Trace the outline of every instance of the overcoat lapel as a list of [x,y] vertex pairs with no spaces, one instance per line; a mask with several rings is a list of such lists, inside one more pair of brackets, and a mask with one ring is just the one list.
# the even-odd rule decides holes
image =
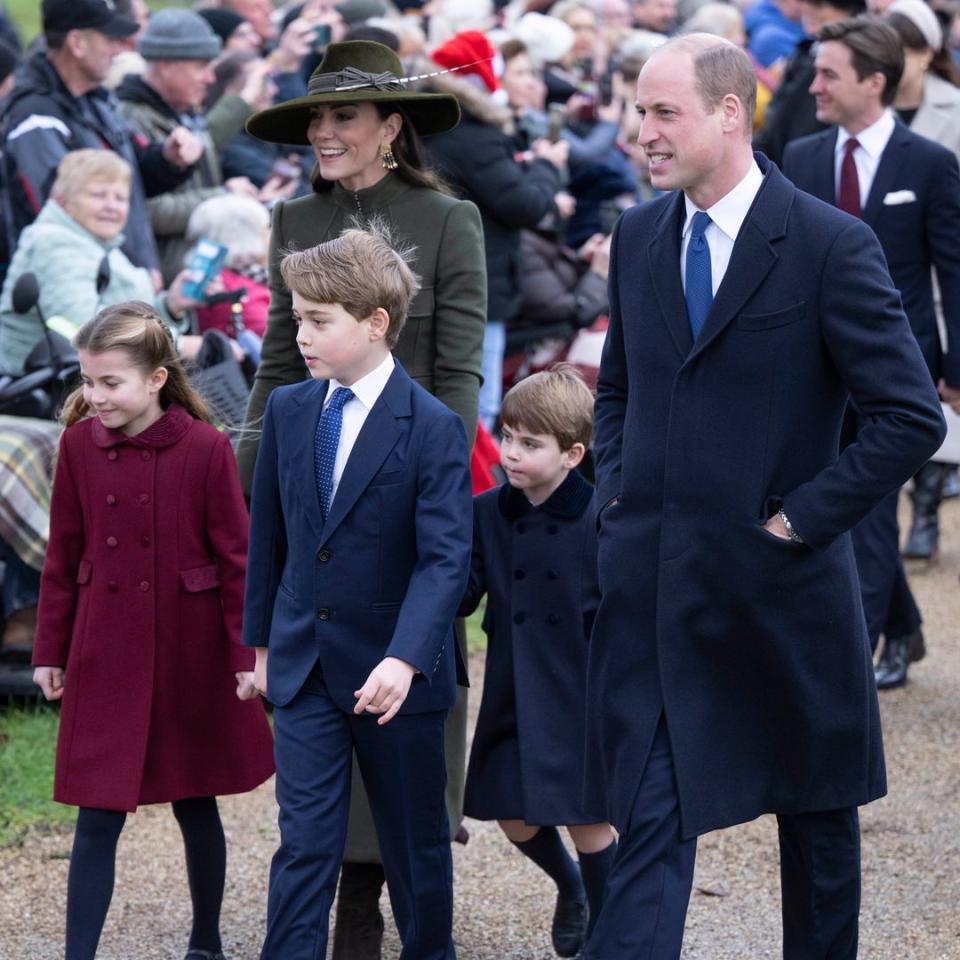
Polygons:
[[678,190],[672,203],[667,206],[657,225],[657,231],[648,248],[649,267],[653,281],[652,286],[664,321],[675,346],[683,359],[687,356],[693,344],[689,318],[683,290],[679,264],[679,254],[681,247],[681,233],[685,215],[684,194]]
[[878,165],[863,214],[864,221],[873,229],[882,210],[884,198],[897,182],[901,171],[908,159],[910,143],[906,128],[897,122]]

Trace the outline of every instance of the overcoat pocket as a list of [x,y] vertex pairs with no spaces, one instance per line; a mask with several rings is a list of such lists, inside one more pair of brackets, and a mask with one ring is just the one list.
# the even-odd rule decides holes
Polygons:
[[182,571],[180,575],[184,589],[189,593],[195,593],[219,587],[221,583],[219,568],[214,564],[204,566]]

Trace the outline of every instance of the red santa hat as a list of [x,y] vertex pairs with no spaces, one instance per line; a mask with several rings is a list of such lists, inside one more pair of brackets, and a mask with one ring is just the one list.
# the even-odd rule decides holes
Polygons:
[[494,67],[496,51],[486,36],[481,31],[469,30],[460,32],[435,49],[432,54],[433,61],[447,69],[458,68],[457,73],[462,76],[473,75],[480,79],[490,93],[497,92],[498,82]]

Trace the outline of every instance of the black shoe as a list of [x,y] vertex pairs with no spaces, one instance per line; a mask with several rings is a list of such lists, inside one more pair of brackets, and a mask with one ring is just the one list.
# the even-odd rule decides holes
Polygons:
[[919,626],[908,638],[908,662],[911,663],[921,661],[926,655],[925,638],[922,630]]
[[914,477],[914,487],[910,495],[913,505],[913,517],[911,527],[902,554],[905,558],[934,560],[937,554],[939,537],[938,510],[942,499],[945,476],[945,469],[942,464],[930,462],[924,465]]
[[462,823],[453,838],[453,842],[466,846],[465,845],[469,842],[470,836],[468,829]]
[[381,960],[384,920],[379,908],[379,902],[384,880],[383,868],[378,864],[363,864],[346,862],[342,865],[335,920],[332,960]]
[[587,907],[586,902],[558,895],[552,925],[552,941],[554,949],[558,956],[566,958],[574,958],[584,944],[587,922]]
[[213,952],[195,948],[189,950],[185,956],[184,960],[226,960],[225,955],[220,951]]
[[875,678],[878,689],[891,689],[903,686],[907,680],[911,636],[887,638],[882,655],[875,669]]

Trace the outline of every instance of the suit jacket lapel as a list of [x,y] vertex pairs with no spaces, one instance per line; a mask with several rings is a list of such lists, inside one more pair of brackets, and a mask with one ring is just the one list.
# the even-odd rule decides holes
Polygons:
[[291,461],[294,475],[302,479],[298,488],[307,519],[319,541],[324,524],[316,481],[314,458],[314,439],[328,387],[327,381],[318,381],[311,389],[297,395],[297,406],[288,426],[289,435],[295,439]]
[[901,170],[908,159],[910,142],[907,129],[898,120],[880,159],[863,214],[864,221],[873,228],[882,210],[884,198],[896,183]]
[[322,532],[322,541],[326,541],[350,511],[376,474],[406,428],[411,412],[410,394],[412,383],[398,362],[382,393],[367,416],[347,461]]
[[673,203],[667,206],[657,225],[657,231],[648,248],[648,260],[656,299],[666,326],[679,353],[684,358],[688,355],[693,344],[692,336],[679,265],[682,227],[685,219],[684,193],[677,191]]

